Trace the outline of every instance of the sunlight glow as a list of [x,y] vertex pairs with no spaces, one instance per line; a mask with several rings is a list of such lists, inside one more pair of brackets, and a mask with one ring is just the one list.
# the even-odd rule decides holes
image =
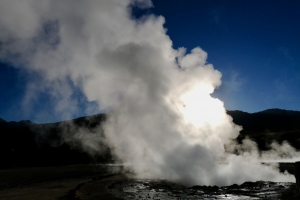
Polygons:
[[186,122],[191,124],[196,127],[201,127],[207,125],[213,125],[215,126],[221,123],[225,116],[223,104],[219,99],[212,98],[210,95],[210,90],[209,86],[196,86],[191,90],[183,94],[180,98],[181,105],[179,108]]

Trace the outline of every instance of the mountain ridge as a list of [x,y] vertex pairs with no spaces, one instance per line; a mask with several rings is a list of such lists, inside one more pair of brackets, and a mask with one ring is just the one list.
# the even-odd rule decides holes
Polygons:
[[225,110],[228,112],[240,112],[250,114],[265,113],[275,114],[290,113],[299,113],[300,115],[300,111],[296,110],[289,110],[277,108],[272,108],[268,109],[256,112],[248,112],[240,110]]
[[[250,114],[248,115],[255,114],[295,114],[300,115],[300,111],[296,110],[289,110],[277,108],[272,108],[268,109],[256,112],[252,112],[252,113],[240,110],[226,110],[227,113],[235,113],[233,112],[239,113]],[[10,122],[14,123],[14,122],[18,123],[23,122],[37,124],[52,124],[65,122],[69,122],[74,120],[78,120],[88,118],[96,117],[100,115],[107,115],[104,113],[100,113],[98,114],[90,115],[73,118],[55,122],[37,123],[27,119],[25,119],[18,121],[13,121],[15,120],[9,121],[4,120],[6,119],[0,118],[0,123],[3,122]]]
[[[7,122],[0,118],[0,156],[2,160],[0,168],[36,166],[65,165],[74,164],[99,163],[112,162],[113,157],[108,146],[101,142],[101,138],[104,138],[102,127],[102,123],[107,119],[107,114],[101,114],[94,115],[75,118],[75,119],[52,123],[37,124],[28,120],[22,120],[18,122],[13,121]],[[227,111],[227,114],[231,116],[234,123],[243,127],[243,129],[235,140],[240,144],[244,138],[249,138],[256,142],[260,150],[268,150],[270,143],[276,140],[280,145],[283,141],[287,141],[295,148],[300,150],[300,111],[293,111],[278,109],[268,109],[254,113],[249,113],[237,110],[233,111]],[[81,130],[80,137],[88,137],[97,134],[97,137],[101,137],[98,146],[105,151],[98,154],[97,153],[90,154],[83,150],[79,140],[69,139],[75,136],[77,130]]]

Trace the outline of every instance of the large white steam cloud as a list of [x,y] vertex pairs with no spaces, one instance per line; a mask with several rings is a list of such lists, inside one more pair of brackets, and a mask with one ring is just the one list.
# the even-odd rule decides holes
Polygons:
[[[30,84],[27,101],[31,101],[31,97],[37,90],[48,91],[57,101],[56,111],[62,113],[73,112],[78,103],[73,97],[74,92],[80,90],[88,100],[97,102],[98,108],[109,112],[109,117],[104,126],[107,142],[113,149],[114,154],[130,167],[140,177],[164,178],[179,181],[190,185],[195,184],[225,185],[247,181],[265,180],[280,181],[294,181],[293,176],[281,174],[269,166],[258,163],[259,154],[255,152],[255,146],[248,142],[253,149],[249,154],[235,155],[225,153],[224,145],[230,144],[232,139],[236,138],[241,128],[233,124],[232,120],[226,113],[223,102],[209,96],[221,83],[221,73],[205,62],[208,54],[198,47],[187,53],[183,47],[177,50],[172,48],[172,43],[163,26],[164,18],[160,16],[148,15],[136,20],[131,14],[131,6],[138,6],[144,8],[152,6],[151,0],[24,0],[18,1],[0,0],[0,58],[16,66],[38,74],[41,79],[35,80]],[[84,145],[99,146],[92,144],[95,140],[90,140]]]

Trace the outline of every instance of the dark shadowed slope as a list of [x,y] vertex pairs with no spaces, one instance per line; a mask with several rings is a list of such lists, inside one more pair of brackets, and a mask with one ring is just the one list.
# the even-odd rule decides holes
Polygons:
[[[36,124],[30,121],[8,122],[0,118],[0,153],[1,161],[0,168],[22,167],[35,166],[47,166],[92,163],[99,162],[103,163],[113,161],[108,147],[100,141],[98,145],[101,146],[102,151],[98,153],[89,153],[85,150],[83,150],[82,145],[79,140],[71,140],[78,131],[82,131],[80,137],[87,135],[97,134],[96,137],[103,137],[101,125],[106,119],[106,114],[100,114],[91,116],[78,118],[73,120],[46,124]],[[276,109],[271,109],[251,114],[241,111],[226,111],[233,118],[233,122],[244,127],[237,139],[240,143],[247,136],[254,140],[258,143],[258,147],[262,150],[268,149],[268,145],[274,140],[280,143],[286,140],[293,146],[299,150],[300,148],[300,112],[296,111],[291,111]]]
[[240,111],[226,111],[233,118],[233,122],[244,127],[237,139],[239,142],[247,136],[256,141],[260,149],[264,150],[268,149],[268,145],[273,141],[281,142],[285,141],[289,142],[292,146],[299,150],[300,148],[300,111],[293,111],[277,109],[270,109],[263,111],[252,114]]
[[97,115],[78,118],[73,120],[46,124],[36,124],[29,121],[11,122],[7,122],[1,118],[0,123],[0,151],[1,163],[0,168],[36,166],[66,165],[71,164],[79,164],[95,162],[105,162],[110,160],[109,150],[105,147],[107,152],[100,155],[95,154],[93,156],[87,153],[82,149],[81,144],[76,144],[76,141],[69,141],[65,138],[71,138],[80,127],[87,132],[81,134],[99,134],[99,130],[101,133],[101,123],[106,119],[104,114]]

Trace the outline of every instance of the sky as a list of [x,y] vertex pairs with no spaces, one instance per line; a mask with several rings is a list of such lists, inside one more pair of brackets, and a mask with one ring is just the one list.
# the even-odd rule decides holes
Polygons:
[[222,73],[223,77],[222,79],[223,83],[213,96],[217,97],[225,102],[226,109],[231,110],[240,110],[252,113],[271,108],[278,108],[292,110],[300,110],[300,53],[299,49],[300,45],[300,24],[296,22],[300,19],[300,1],[268,1],[246,1],[231,0],[215,1],[199,1],[195,0],[179,1],[175,1],[171,5],[165,1],[154,1],[154,2],[154,13],[162,15],[166,18],[166,28],[175,48],[183,46],[190,48],[198,46],[208,53],[208,62],[214,65],[214,67]]
[[[246,0],[242,1],[238,0],[187,0],[183,1],[173,0],[153,0],[153,7],[142,10],[134,9],[133,17],[138,18],[146,14],[162,15],[165,19],[165,27],[175,49],[184,47],[190,50],[196,47],[203,49],[208,55],[207,62],[212,64],[214,68],[222,73],[222,85],[211,95],[223,101],[227,110],[240,110],[251,113],[273,108],[292,110],[300,110],[300,50],[300,25],[299,21],[300,17],[300,2],[295,0],[284,1],[276,0]],[[37,117],[36,113],[50,113],[53,106],[52,97],[45,92],[41,92],[33,101],[32,105],[28,107],[26,100],[30,80],[39,78],[36,75],[12,64],[3,58],[0,62],[0,118],[9,121],[31,120],[35,122],[52,122],[66,119],[71,117],[54,115],[50,117],[46,115]],[[99,112],[92,109],[88,112],[77,111],[72,117],[77,117],[89,114],[95,114]],[[87,103],[88,100],[80,96],[82,104]]]

